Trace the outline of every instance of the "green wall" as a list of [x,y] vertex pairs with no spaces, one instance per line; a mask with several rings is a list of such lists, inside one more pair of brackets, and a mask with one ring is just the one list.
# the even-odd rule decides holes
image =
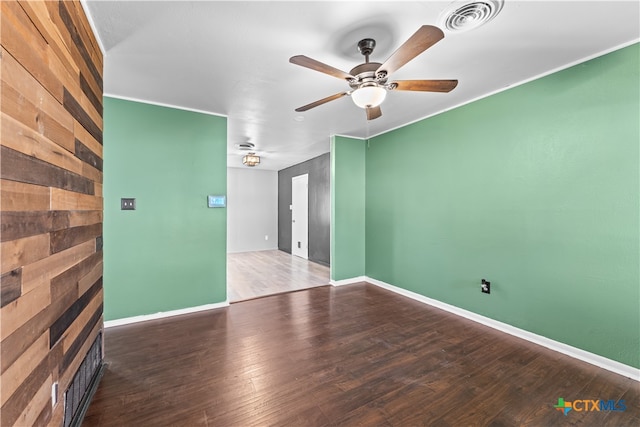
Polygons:
[[[366,154],[366,276],[433,298],[635,367],[640,368],[639,133],[639,45],[635,45],[391,132],[372,139]],[[493,283],[490,296],[479,292],[482,277]]]
[[331,139],[331,267],[331,279],[336,281],[365,275],[365,156],[366,142],[362,140],[336,136]]
[[[208,194],[226,194],[226,118],[104,97],[104,259],[105,319],[110,320],[226,301],[226,209],[208,209],[206,198]],[[136,197],[136,211],[120,211],[121,197]]]

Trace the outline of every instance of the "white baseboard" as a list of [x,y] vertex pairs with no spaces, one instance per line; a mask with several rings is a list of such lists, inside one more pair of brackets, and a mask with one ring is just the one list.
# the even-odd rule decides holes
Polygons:
[[329,284],[330,283],[333,286],[342,286],[361,282],[365,282],[369,280],[366,276],[360,276],[358,277],[341,280],[330,280]]
[[[236,254],[253,252],[274,251],[278,250],[280,249],[276,246],[277,247],[261,248],[250,249],[232,250],[227,250],[227,254]],[[246,170],[246,166],[243,165],[242,168]]]
[[159,319],[197,312],[227,307],[228,307],[230,302],[226,301],[221,303],[216,303],[181,309],[164,312],[160,312],[147,315],[142,315],[106,321],[104,323],[104,328],[108,328],[118,326],[130,324]]
[[364,281],[396,293],[457,315],[479,323],[558,352],[640,382],[640,369],[586,351],[513,326],[478,314],[407,290],[389,284],[369,277],[343,280],[344,284],[360,282]]
[[[335,281],[331,279],[330,284],[334,286],[341,286],[364,282],[369,283],[414,300],[446,311],[536,344],[629,378],[640,382],[640,369],[589,352],[513,326],[458,307],[395,286],[366,276],[360,276],[353,278]],[[230,302],[226,301],[221,303],[210,304],[189,308],[113,320],[103,322],[106,328],[164,318],[185,314],[221,308],[228,307]]]

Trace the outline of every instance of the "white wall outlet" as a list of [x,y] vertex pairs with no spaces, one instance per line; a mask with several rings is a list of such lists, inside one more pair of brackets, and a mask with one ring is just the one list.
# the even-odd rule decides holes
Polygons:
[[269,236],[267,235],[265,235],[265,241],[268,241],[269,240]]
[[58,399],[58,382],[54,382],[51,387],[51,397],[52,407],[55,407],[57,403]]

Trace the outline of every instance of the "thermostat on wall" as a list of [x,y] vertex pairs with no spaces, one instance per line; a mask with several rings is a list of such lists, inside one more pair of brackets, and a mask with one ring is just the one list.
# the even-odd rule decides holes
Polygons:
[[211,208],[222,208],[226,207],[226,196],[224,195],[209,195],[208,198],[208,207]]

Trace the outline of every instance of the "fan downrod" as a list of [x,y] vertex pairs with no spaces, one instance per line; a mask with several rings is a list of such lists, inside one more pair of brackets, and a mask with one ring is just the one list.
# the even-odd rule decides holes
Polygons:
[[373,51],[376,45],[376,43],[374,39],[368,38],[366,38],[359,41],[357,47],[358,47],[358,51],[364,56],[365,56],[365,62],[368,63],[369,61],[369,57]]

